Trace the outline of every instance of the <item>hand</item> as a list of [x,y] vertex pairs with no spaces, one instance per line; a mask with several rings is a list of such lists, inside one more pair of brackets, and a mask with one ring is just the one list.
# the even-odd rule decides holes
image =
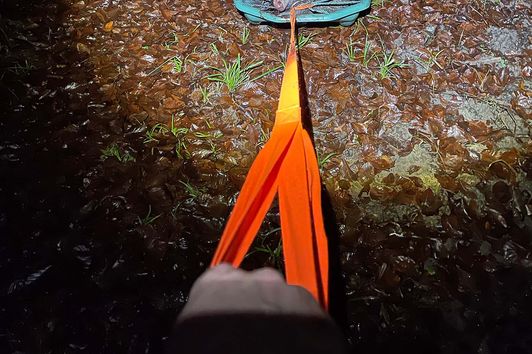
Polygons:
[[308,291],[303,288],[296,286],[287,285],[280,273],[270,268],[263,268],[249,272],[235,268],[228,264],[222,264],[206,271],[194,284],[191,290],[189,300],[179,317],[178,322],[188,318],[200,315],[227,314],[264,314],[301,315],[328,318],[326,314]]

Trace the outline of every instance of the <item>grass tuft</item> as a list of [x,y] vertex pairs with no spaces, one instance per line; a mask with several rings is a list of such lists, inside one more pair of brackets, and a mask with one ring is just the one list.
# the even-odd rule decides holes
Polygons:
[[240,39],[242,44],[244,45],[248,43],[250,34],[250,31],[248,27],[244,27],[240,35]]
[[363,48],[362,62],[365,68],[366,67],[367,68],[369,63],[376,55],[376,53],[370,54],[370,48],[371,44],[368,39],[368,34],[366,33],[365,39],[364,50]]
[[338,155],[334,152],[331,152],[322,157],[322,156],[319,155],[317,156],[318,164],[320,171],[334,156]]
[[195,200],[200,197],[206,192],[203,188],[193,185],[190,181],[186,181],[180,180],[179,183],[183,185],[185,189],[185,191],[188,195],[189,196],[188,200],[189,202]]
[[394,69],[408,67],[408,64],[405,64],[404,61],[397,61],[394,56],[394,51],[387,53],[386,52],[376,57],[379,62],[379,70],[380,78],[383,79],[390,77],[395,74],[391,71]]
[[281,227],[276,227],[261,236],[259,235],[260,241],[261,239],[261,244],[254,247],[253,250],[246,256],[250,256],[254,253],[262,253],[268,255],[268,262],[276,268],[280,270],[283,268],[282,247],[282,239],[279,239],[275,247],[273,247],[265,243],[269,236],[273,234],[277,233],[281,231]]
[[443,68],[439,62],[438,61],[438,56],[444,51],[442,50],[436,52],[432,51],[428,51],[427,56],[429,57],[425,59],[421,57],[415,59],[417,63],[418,63],[424,67],[428,71],[435,65],[439,68],[443,70]]
[[174,66],[173,69],[175,72],[180,73],[183,71],[184,65],[184,61],[180,57],[176,56],[172,58],[172,62]]
[[371,0],[371,6],[374,7],[380,6],[381,8],[385,6],[383,5],[390,0]]
[[210,103],[210,97],[212,94],[212,92],[210,92],[209,88],[205,87],[200,87],[201,94],[202,96],[202,100],[203,104],[207,104]]
[[214,55],[218,56],[219,54],[219,50],[216,44],[216,43],[212,42],[214,43],[210,43],[210,48]]
[[149,225],[151,224],[157,219],[161,216],[161,214],[155,215],[151,215],[152,211],[152,209],[151,205],[149,205],[147,214],[145,217],[141,218],[137,216],[138,224],[141,225]]
[[17,75],[27,75],[29,74],[31,70],[35,69],[35,67],[26,59],[25,58],[24,62],[17,62],[13,65],[6,69],[10,71]]
[[346,46],[345,53],[347,55],[348,59],[350,62],[354,62],[356,58],[355,52],[355,48],[356,49],[352,40],[351,38],[347,44],[346,42]]
[[217,72],[206,77],[208,80],[218,82],[225,84],[231,93],[237,91],[235,90],[251,80],[250,75],[251,71],[262,65],[263,61],[254,62],[243,67],[240,53],[232,63],[229,63],[223,59],[223,68],[209,67]]
[[159,123],[147,130],[145,134],[145,138],[143,142],[144,144],[148,144],[152,142],[158,142],[157,136],[161,135],[165,135],[168,131],[168,128],[167,128],[163,125]]
[[314,33],[311,33],[307,35],[300,33],[297,38],[296,48],[299,49],[300,49],[308,45],[312,42],[312,40],[315,35]]
[[101,157],[100,155],[101,160],[105,160],[108,158],[112,158],[112,157],[116,158],[119,162],[124,163],[130,162],[131,161],[135,161],[135,158],[126,151],[126,152],[121,151],[117,144],[112,144],[105,148],[106,149],[101,150],[102,154]]
[[180,118],[184,116],[184,112],[181,112],[176,115],[177,114],[172,114],[170,123],[170,127],[169,131],[174,137],[179,138],[179,137],[188,133],[189,129],[187,128],[178,127],[176,124],[176,117]]

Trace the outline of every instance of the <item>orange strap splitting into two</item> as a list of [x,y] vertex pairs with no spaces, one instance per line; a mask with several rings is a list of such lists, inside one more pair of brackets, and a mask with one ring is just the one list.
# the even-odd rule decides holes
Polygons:
[[303,128],[300,97],[299,64],[295,42],[296,10],[309,6],[291,8],[291,38],[275,123],[269,140],[258,154],[249,171],[234,208],[229,218],[210,266],[225,262],[230,263],[237,267],[241,264],[276,194],[278,193],[286,277],[288,283],[306,288],[325,309],[328,305],[328,249],[321,208],[321,191],[318,164],[312,141],[307,131]]

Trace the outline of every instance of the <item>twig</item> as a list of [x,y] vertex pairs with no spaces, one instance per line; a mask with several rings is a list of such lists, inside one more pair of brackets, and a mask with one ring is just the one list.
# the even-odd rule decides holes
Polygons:
[[165,64],[169,62],[175,58],[175,56],[173,56],[167,59],[161,64],[152,70],[148,73],[147,72],[146,76],[150,76],[155,72],[165,65]]

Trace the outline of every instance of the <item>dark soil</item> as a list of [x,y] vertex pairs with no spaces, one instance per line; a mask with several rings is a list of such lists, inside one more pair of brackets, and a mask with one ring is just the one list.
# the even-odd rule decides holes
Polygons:
[[[0,236],[0,346],[5,353],[160,353],[194,280],[206,269],[247,170],[271,130],[283,70],[266,73],[282,64],[289,35],[287,29],[267,26],[249,26],[229,1],[84,0],[80,1],[0,0]],[[309,42],[300,50],[324,186],[326,216],[333,254],[333,311],[356,353],[532,353],[532,241],[531,44],[531,3],[522,0],[394,1],[374,1],[372,11],[351,28],[325,27],[300,29]],[[250,268],[266,265],[281,268],[278,216],[273,208],[244,266]],[[240,53],[243,65],[264,60],[249,76],[267,74],[232,91],[207,79],[224,60],[231,64]],[[408,65],[385,71],[384,54]],[[241,39],[245,27],[250,31],[248,42]],[[364,66],[363,48],[370,49]]]

